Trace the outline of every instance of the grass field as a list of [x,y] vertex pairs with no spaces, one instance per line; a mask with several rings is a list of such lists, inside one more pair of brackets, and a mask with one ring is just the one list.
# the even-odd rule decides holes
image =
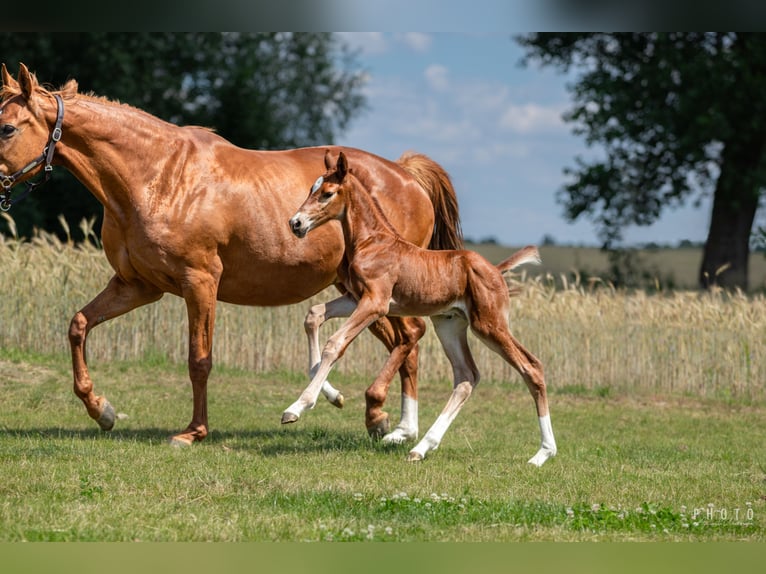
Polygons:
[[[280,427],[279,417],[307,383],[302,319],[308,304],[276,309],[244,309],[221,304],[217,321],[214,370],[209,384],[211,435],[190,449],[172,449],[164,441],[187,424],[191,415],[191,392],[185,368],[186,324],[182,302],[172,296],[99,327],[89,338],[88,357],[96,387],[123,414],[112,433],[101,433],[72,393],[66,333],[70,317],[102,288],[110,274],[102,252],[39,237],[31,242],[0,241],[0,282],[4,287],[0,340],[0,541],[40,540],[401,541],[646,540],[764,540],[766,529],[766,392],[766,298],[762,295],[684,292],[628,292],[569,281],[565,289],[555,289],[543,279],[525,282],[522,295],[512,300],[511,327],[518,338],[544,361],[559,455],[539,470],[526,464],[540,440],[532,404],[518,376],[487,351],[474,348],[484,379],[437,451],[422,463],[405,463],[407,446],[387,448],[368,439],[363,424],[363,390],[384,360],[381,347],[365,334],[348,351],[331,380],[346,394],[347,407],[340,411],[322,402],[294,426]],[[430,425],[449,396],[449,369],[430,331],[421,346],[420,433]],[[399,395],[395,384],[387,407],[396,420]],[[336,321],[321,332],[328,336]]]
[[[211,435],[204,442],[186,449],[168,447],[165,438],[189,422],[190,394],[185,372],[176,366],[115,362],[93,369],[122,417],[111,434],[97,430],[67,387],[68,371],[65,357],[18,357],[3,362],[3,411],[0,444],[3,478],[0,488],[0,540],[199,541],[322,541],[763,540],[766,532],[766,411],[764,407],[687,399],[612,397],[552,392],[552,416],[560,448],[558,456],[539,469],[525,464],[539,441],[532,404],[519,383],[484,382],[453,425],[440,448],[422,463],[406,463],[406,447],[385,447],[367,438],[362,422],[363,380],[345,377],[336,380],[348,397],[343,411],[322,402],[294,426],[280,427],[279,416],[305,381],[300,377],[272,374],[266,376],[226,369],[217,371],[210,393]],[[431,423],[449,393],[448,385],[428,382],[421,387],[421,426]]]

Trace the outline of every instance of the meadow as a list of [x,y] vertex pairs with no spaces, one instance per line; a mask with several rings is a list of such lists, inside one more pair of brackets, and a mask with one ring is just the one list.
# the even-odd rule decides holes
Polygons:
[[[182,302],[171,296],[98,327],[88,341],[88,359],[98,393],[106,395],[121,415],[113,432],[101,433],[72,392],[67,336],[69,318],[104,286],[111,272],[101,250],[39,234],[29,242],[7,237],[0,242],[0,283],[4,288],[0,317],[1,412],[0,417],[0,541],[514,541],[543,540],[764,541],[766,537],[766,298],[758,294],[683,291],[629,292],[596,282],[580,283],[577,276],[518,278],[523,293],[512,302],[511,325],[515,336],[544,361],[559,454],[540,469],[525,464],[540,440],[533,407],[519,376],[484,348],[474,345],[483,380],[437,450],[421,463],[406,463],[407,446],[387,447],[367,437],[363,423],[363,391],[385,358],[381,345],[365,334],[351,347],[331,379],[347,396],[342,411],[322,402],[293,426],[280,426],[279,417],[307,383],[303,317],[310,303],[266,310],[220,305],[209,391],[211,435],[187,450],[168,447],[165,439],[185,426],[191,415],[191,391],[186,372],[186,319]],[[421,351],[420,428],[424,433],[443,406],[450,392],[450,368],[429,330]],[[386,404],[394,422],[399,415],[397,381]],[[335,295],[328,291],[315,296],[317,302]],[[322,332],[325,337],[338,322],[332,322]]]

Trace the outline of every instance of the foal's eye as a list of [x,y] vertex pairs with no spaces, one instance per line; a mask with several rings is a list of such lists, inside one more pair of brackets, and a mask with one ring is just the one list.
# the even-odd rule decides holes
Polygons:
[[16,129],[13,125],[9,124],[4,124],[0,129],[0,135],[4,137],[6,137],[12,135],[16,130]]
[[315,192],[320,188],[324,181],[322,176],[319,176],[313,185],[311,189],[311,193]]

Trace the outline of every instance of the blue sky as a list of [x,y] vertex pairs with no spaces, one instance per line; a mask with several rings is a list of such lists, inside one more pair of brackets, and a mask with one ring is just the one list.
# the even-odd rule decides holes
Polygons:
[[[457,189],[465,236],[477,240],[491,237],[508,246],[539,242],[545,234],[561,243],[598,245],[594,224],[585,219],[571,225],[564,219],[562,206],[556,202],[556,193],[564,183],[563,167],[574,165],[574,157],[593,153],[560,117],[572,104],[566,86],[575,76],[565,77],[552,68],[522,67],[518,64],[524,52],[508,33],[403,33],[355,32],[340,34],[349,45],[360,50],[358,61],[368,74],[364,90],[369,107],[355,119],[336,143],[362,148],[395,160],[406,149],[425,153],[447,168]],[[706,199],[699,208],[687,207],[666,212],[660,221],[649,227],[633,227],[624,231],[627,244],[652,242],[676,244],[680,240],[705,241],[711,203]]]

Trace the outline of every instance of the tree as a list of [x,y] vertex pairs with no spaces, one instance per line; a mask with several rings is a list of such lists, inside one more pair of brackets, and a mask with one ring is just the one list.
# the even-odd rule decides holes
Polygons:
[[[12,73],[22,61],[44,82],[56,88],[72,77],[77,80],[81,92],[91,92],[141,108],[168,121],[182,125],[195,124],[214,128],[219,134],[242,147],[275,149],[332,143],[335,137],[365,104],[360,89],[364,78],[356,65],[355,55],[332,34],[321,33],[0,33],[0,54]],[[21,235],[29,236],[33,227],[60,232],[59,214],[63,214],[74,230],[81,219],[97,216],[100,229],[101,207],[88,191],[64,170],[57,169],[47,188],[56,187],[55,195],[42,188],[29,199],[14,206],[12,213]]]
[[721,286],[747,288],[749,246],[754,220],[766,181],[766,99],[760,96],[766,92],[766,36],[759,34],[725,33],[556,33],[526,35],[517,39],[526,50],[525,64],[533,61],[567,70],[574,68],[584,70],[572,87],[574,106],[564,119],[575,124],[575,132],[584,135],[589,145],[601,144],[606,152],[604,158],[586,161],[576,157],[576,167],[564,170],[571,179],[562,190],[560,198],[570,221],[586,215],[594,219],[606,248],[620,240],[622,228],[627,224],[648,225],[656,221],[665,207],[699,200],[707,193],[713,193],[713,208],[699,276],[700,285],[706,287],[715,281]]

